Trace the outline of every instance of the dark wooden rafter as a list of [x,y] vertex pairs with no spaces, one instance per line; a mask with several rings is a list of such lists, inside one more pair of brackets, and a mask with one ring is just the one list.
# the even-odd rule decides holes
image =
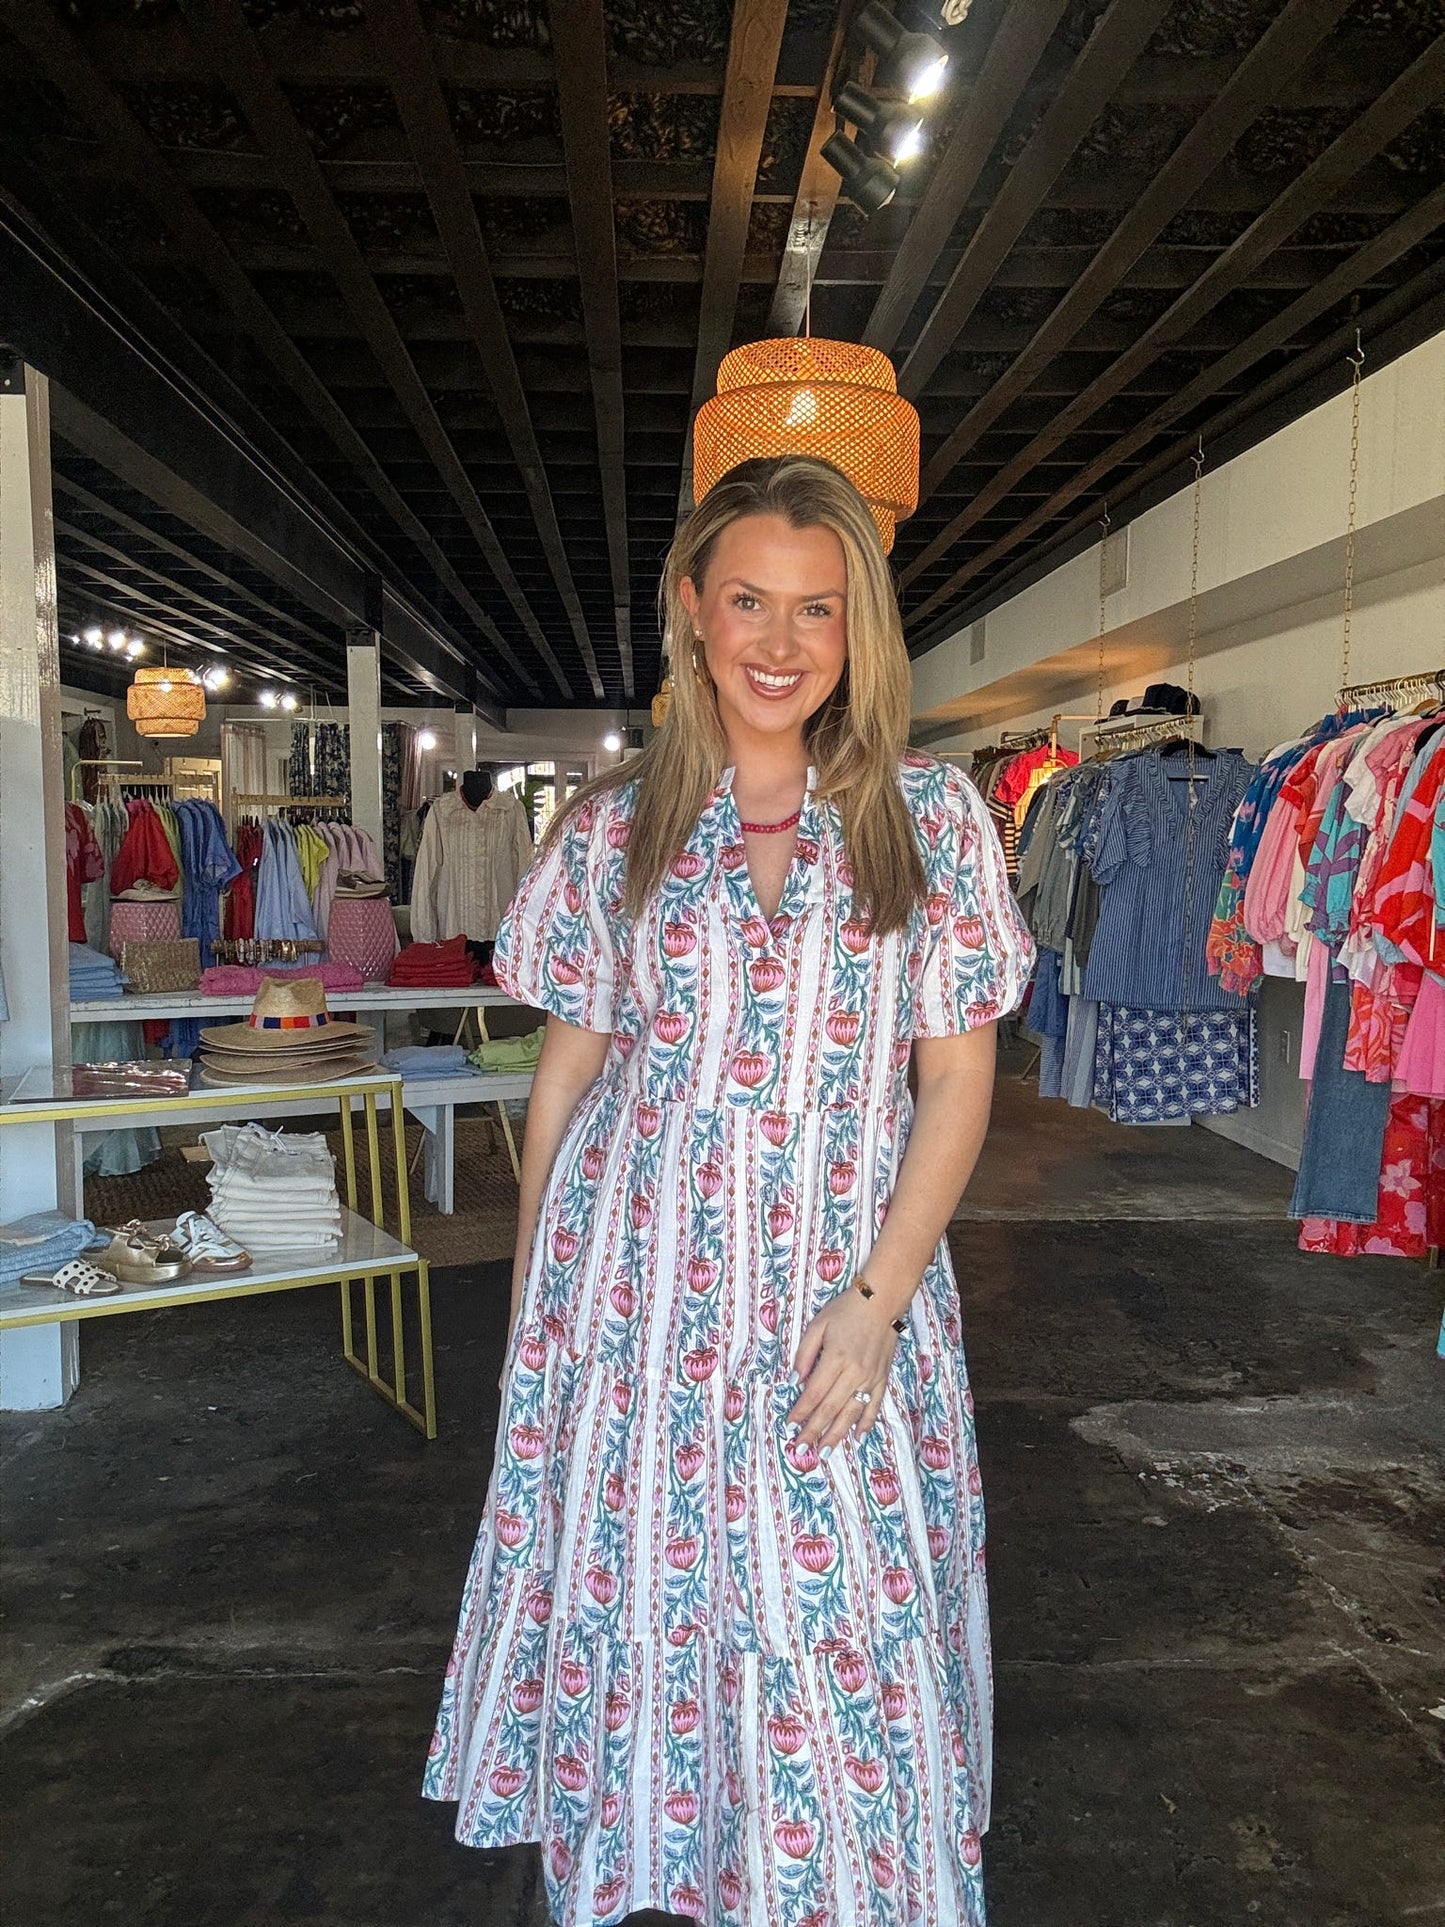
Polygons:
[[626,701],[636,699],[631,629],[631,572],[628,525],[624,391],[615,217],[609,132],[605,23],[593,0],[550,0],[549,17],[554,44],[563,148],[567,171],[598,452],[614,616]]
[[1090,36],[1061,89],[990,206],[941,296],[927,317],[899,373],[900,391],[916,399],[992,282],[996,272],[1129,69],[1151,38],[1173,0],[1113,0]]
[[[793,335],[802,327],[809,295],[841,190],[841,178],[822,156],[822,148],[834,131],[837,119],[831,104],[854,10],[854,0],[840,0],[817,100],[816,111],[795,197],[767,326],[770,337]],[[745,259],[742,275],[746,278],[748,265]]]
[[[243,110],[280,183],[292,199],[360,331],[464,519],[487,564],[565,699],[574,694],[535,616],[411,360],[410,355],[288,100],[268,69],[238,0],[186,0],[185,16]],[[495,624],[487,618],[488,638],[518,676],[531,683],[530,673]]]
[[[111,174],[118,173],[146,197],[177,241],[184,255],[208,281],[229,313],[406,535],[417,545],[448,591],[487,636],[492,623],[414,513],[407,506],[344,413],[262,299],[201,210],[185,180],[150,137],[63,19],[40,0],[6,0],[4,19],[50,80],[73,105],[80,120],[101,135]],[[351,521],[339,503],[328,497],[325,504],[343,530]],[[465,645],[434,612],[426,613],[460,650]]]
[[[1124,390],[1156,357],[1179,344],[1179,340],[1315,212],[1330,205],[1343,183],[1402,133],[1445,92],[1445,38],[1439,38],[1271,204],[1233,245],[1221,252],[1169,309],[1142,333],[1135,344],[1057,413],[1049,428],[1033,438],[903,571],[900,579],[905,587],[1008,494],[1034,465],[1056,449],[1110,399]],[[922,611],[912,611],[906,620],[920,621]]]
[[899,245],[892,267],[862,336],[866,344],[891,353],[979,181],[1028,80],[1047,48],[1051,35],[1067,8],[1068,0],[1031,0],[1031,4],[1006,7],[971,90],[968,108],[934,168],[922,198]]
[[[53,472],[53,491],[68,496],[83,508],[108,520],[115,528],[136,538],[143,546],[169,556],[227,592],[257,608],[268,621],[285,625],[287,640],[292,632],[323,648],[334,646],[331,639],[300,617],[286,612],[259,594],[247,584],[202,559],[189,548],[134,517],[78,483],[58,469]],[[194,597],[196,592],[184,583],[176,584],[181,592]]]
[[450,116],[416,0],[368,0],[367,21],[382,58],[478,352],[519,471],[542,546],[595,698],[601,702],[605,694],[588,628],[577,593],[538,444]]
[[1308,60],[1343,13],[1349,0],[1294,0],[1266,31],[1222,90],[1209,113],[1196,122],[1153,181],[1012,366],[931,457],[921,478],[920,501],[925,500],[952,468],[1066,345],[1122,281],[1173,217],[1186,207],[1201,185],[1277,93],[1279,76]]
[[[1112,443],[1030,514],[1020,519],[985,551],[974,557],[904,619],[911,625],[924,620],[972,579],[1052,521],[1075,500],[1174,423],[1240,377],[1266,355],[1292,340],[1297,334],[1428,237],[1445,219],[1445,189],[1442,185],[1380,235],[1354,252],[1331,274],[1154,410],[1132,430]],[[1253,398],[1245,396],[1240,406],[1249,407]]]
[[731,342],[759,163],[787,12],[787,0],[736,0],[732,17],[712,183],[692,391],[684,449],[678,507],[680,517],[692,503],[692,419],[714,388],[718,367]]
[[[282,647],[327,685],[340,686],[345,680],[339,676],[334,658],[330,663],[312,649],[284,634],[256,636],[250,619],[241,616],[96,533],[56,515],[54,526],[71,547],[61,569],[67,565],[76,543],[132,571],[171,598],[171,602],[156,606],[169,609],[177,619],[212,634],[218,642],[246,655],[254,667],[257,662],[256,650],[268,647]],[[219,615],[224,627],[213,619]]]

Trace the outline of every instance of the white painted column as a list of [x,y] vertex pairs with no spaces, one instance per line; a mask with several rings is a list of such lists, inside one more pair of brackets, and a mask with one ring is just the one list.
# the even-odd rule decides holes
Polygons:
[[[70,1047],[64,813],[51,483],[48,385],[44,377],[16,362],[0,363],[0,960],[10,1019],[0,1024],[0,1076],[11,1078],[34,1066],[68,1066]],[[0,1223],[46,1207],[77,1211],[69,1126],[33,1125],[0,1129]],[[0,1334],[0,1408],[37,1411],[65,1403],[79,1381],[78,1327],[59,1323]]]
[[348,633],[347,659],[352,817],[354,824],[370,834],[379,853],[384,850],[379,639],[374,631],[359,630]]

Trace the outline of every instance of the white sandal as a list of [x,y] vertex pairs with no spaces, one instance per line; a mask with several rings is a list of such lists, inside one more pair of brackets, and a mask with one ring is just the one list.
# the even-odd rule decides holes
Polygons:
[[171,1236],[173,1242],[187,1255],[193,1270],[225,1272],[241,1270],[252,1264],[251,1255],[225,1232],[205,1213],[191,1211],[181,1215]]
[[123,1288],[118,1278],[83,1259],[77,1258],[66,1263],[53,1273],[29,1273],[22,1276],[21,1283],[51,1286],[68,1295],[79,1298],[110,1296],[121,1292]]

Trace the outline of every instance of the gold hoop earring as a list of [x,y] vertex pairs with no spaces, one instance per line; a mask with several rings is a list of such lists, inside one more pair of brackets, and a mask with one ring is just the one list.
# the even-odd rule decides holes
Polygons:
[[694,677],[700,681],[706,681],[705,664],[705,655],[700,663],[699,656],[699,645],[703,643],[703,639],[700,634],[695,633],[692,651],[692,665]]

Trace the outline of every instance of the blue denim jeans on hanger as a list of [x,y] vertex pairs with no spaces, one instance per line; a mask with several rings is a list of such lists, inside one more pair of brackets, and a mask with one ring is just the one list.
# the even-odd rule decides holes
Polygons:
[[1332,973],[1326,992],[1299,1173],[1289,1209],[1291,1218],[1321,1217],[1349,1223],[1370,1224],[1376,1220],[1384,1138],[1392,1095],[1390,1083],[1370,1083],[1363,1074],[1343,1069],[1351,1006],[1351,984],[1336,982]]

